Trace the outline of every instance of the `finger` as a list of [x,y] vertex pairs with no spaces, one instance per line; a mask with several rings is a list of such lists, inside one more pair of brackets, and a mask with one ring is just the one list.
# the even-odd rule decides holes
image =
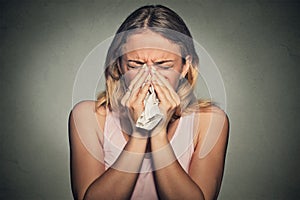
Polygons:
[[130,95],[129,90],[128,93],[127,91],[121,100],[121,105],[124,106],[125,106],[128,99],[129,99]]
[[166,94],[163,90],[161,86],[158,82],[154,80],[153,82],[152,80],[152,84],[154,88],[154,89],[156,92],[157,96],[160,101],[160,103],[165,105],[169,103],[169,99],[168,99]]
[[[132,91],[129,98],[129,103],[131,104],[135,103],[135,100],[136,102],[139,95],[142,91],[143,88],[144,90],[144,86],[148,81],[150,74],[148,74],[150,73],[146,74],[146,78],[144,78],[144,77],[135,84],[133,89],[132,90]],[[147,90],[146,91],[147,93]]]
[[167,79],[158,71],[153,67],[152,68],[152,74],[156,76],[161,83],[169,88],[169,89],[173,89],[173,88]]
[[147,80],[149,76],[149,72],[148,68],[145,68],[144,73],[139,79],[139,80],[136,81],[134,85],[132,85],[131,92],[132,93],[136,92],[136,90],[139,90],[143,85],[146,81],[146,78]]
[[140,80],[138,80],[131,91],[130,97],[128,98],[133,98],[138,96],[136,95],[138,95],[140,91],[143,87],[145,83],[148,78],[149,74],[147,73],[145,73]]
[[177,107],[180,103],[180,99],[176,92],[175,92],[173,88],[170,84],[168,80],[163,77],[163,76],[158,73],[154,73],[153,76],[153,80],[156,80],[157,81],[159,85],[161,85],[162,88],[164,92],[165,93],[169,95],[166,95],[170,97],[170,101],[176,102],[175,103]]
[[136,93],[136,89],[140,87],[143,83],[147,77],[147,74],[149,73],[144,73],[148,71],[148,70],[145,64],[141,70],[140,68],[140,70],[136,76],[131,82],[129,88],[128,86],[128,91],[126,92],[124,96],[121,100],[121,104],[124,106],[125,106],[130,97],[134,95],[131,94],[134,92]]
[[160,93],[161,93],[165,96],[166,102],[161,102],[167,106],[169,107],[167,108],[172,110],[177,107],[176,101],[175,101],[169,93],[168,88],[167,88],[164,86],[157,84],[156,87],[157,85],[156,90],[157,88],[157,94]]
[[139,71],[133,80],[131,81],[129,86],[128,87],[129,90],[132,90],[134,86],[143,76],[148,69],[147,65],[145,63],[143,66]]
[[130,85],[128,86],[129,88],[131,84],[132,85],[136,84],[135,83],[140,77],[143,73],[144,69],[144,66],[138,70],[138,72],[133,80],[131,80]]
[[140,91],[136,100],[137,103],[143,103],[144,100],[147,94],[151,84],[149,80],[148,82],[146,82],[142,89]]
[[178,106],[180,103],[180,99],[176,92],[174,90],[172,86],[166,78],[158,71],[153,67],[152,69],[153,69],[152,71],[155,76],[161,84],[165,85],[170,91],[170,93],[172,96],[172,97],[175,101]]
[[146,96],[150,86],[150,82],[147,82],[143,87],[138,90],[137,90],[133,93],[131,98],[127,101],[126,106],[131,109],[133,109],[134,112],[132,113],[134,117],[134,121],[136,122],[137,117],[139,117],[144,109],[144,100]]

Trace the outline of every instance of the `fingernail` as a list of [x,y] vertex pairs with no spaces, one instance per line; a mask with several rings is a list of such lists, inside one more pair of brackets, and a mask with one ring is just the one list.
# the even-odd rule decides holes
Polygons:
[[145,63],[142,68],[143,68],[146,73],[147,71],[148,73],[149,69]]

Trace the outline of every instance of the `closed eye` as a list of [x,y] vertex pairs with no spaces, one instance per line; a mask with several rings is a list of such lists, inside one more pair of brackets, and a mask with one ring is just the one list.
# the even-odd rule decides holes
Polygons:
[[136,60],[129,60],[127,61],[138,65],[143,65],[144,63],[144,62]]
[[157,67],[161,69],[169,69],[173,67],[173,64],[172,66],[160,65],[154,65]]
[[144,65],[136,65],[134,66],[127,64],[128,68],[135,69],[142,67]]
[[144,64],[144,62],[136,60],[128,60],[127,67],[128,65],[128,68],[132,69],[136,69],[142,67]]
[[[158,61],[153,63],[153,65],[157,67],[157,68],[164,69],[168,69],[173,67],[173,60],[161,60],[163,61]],[[128,65],[127,63],[128,68],[135,69],[142,67],[145,63],[145,62],[137,60],[128,60]]]
[[144,64],[142,61],[134,60],[128,60],[127,63],[128,68],[131,69],[136,69],[142,67],[143,63]]
[[155,65],[160,65],[166,63],[170,63],[174,61],[172,60],[161,60],[163,61],[154,62]]
[[159,68],[162,69],[169,69],[173,67],[173,60],[164,60],[156,62],[155,61],[154,65]]

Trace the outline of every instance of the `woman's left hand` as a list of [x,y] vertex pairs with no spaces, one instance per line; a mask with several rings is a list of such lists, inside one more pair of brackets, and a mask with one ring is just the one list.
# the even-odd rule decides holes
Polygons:
[[180,104],[180,99],[179,97],[172,86],[166,78],[158,71],[153,67],[152,68],[152,84],[154,88],[160,103],[159,102],[159,106],[160,110],[164,117],[161,121],[157,126],[157,127],[152,130],[152,136],[159,134],[166,134],[167,130],[167,127],[176,109]]

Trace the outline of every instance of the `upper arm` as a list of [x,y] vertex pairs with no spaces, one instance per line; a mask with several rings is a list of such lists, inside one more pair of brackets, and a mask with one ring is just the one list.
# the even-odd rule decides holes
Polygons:
[[225,160],[227,145],[228,138],[229,134],[229,121],[227,116],[225,112],[218,108],[214,107],[211,112],[201,113],[199,117],[200,124],[198,141],[191,161],[189,172],[190,176],[193,180],[201,189],[204,194],[205,199],[215,199],[219,192],[222,180]]
[[105,169],[103,159],[103,150],[101,142],[98,137],[95,130],[95,126],[94,115],[91,115],[90,108],[90,102],[79,102],[73,109],[70,113],[69,118],[69,131],[70,153],[71,178],[72,186],[72,191],[75,199],[83,199],[85,193],[90,184],[103,173]]

